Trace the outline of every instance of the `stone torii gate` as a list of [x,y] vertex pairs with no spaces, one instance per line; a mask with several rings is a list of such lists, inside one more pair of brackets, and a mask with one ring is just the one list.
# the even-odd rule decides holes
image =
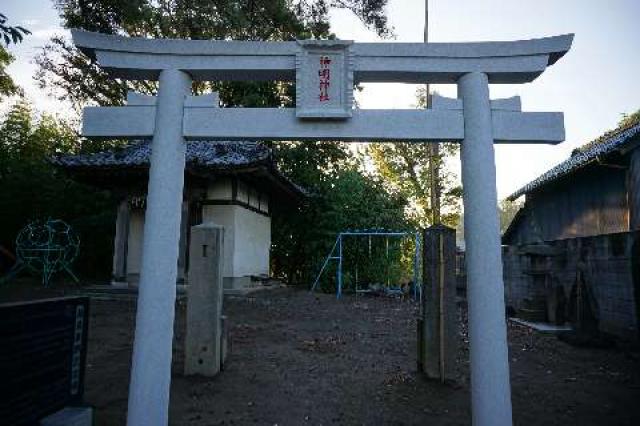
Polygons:
[[[574,36],[568,35],[525,41],[468,43],[355,43],[344,41],[269,42],[165,40],[120,37],[73,30],[73,43],[113,76],[126,79],[159,80],[158,97],[136,98],[136,103],[121,107],[91,107],[84,110],[83,135],[90,137],[152,138],[152,150],[128,410],[128,425],[167,425],[170,381],[179,234],[185,160],[185,139],[229,140],[329,140],[356,141],[460,141],[467,255],[472,404],[472,416],[474,425],[511,425],[512,419],[504,299],[493,143],[558,143],[564,140],[563,113],[521,113],[519,98],[490,101],[488,84],[514,84],[531,82],[569,50]],[[189,96],[193,80],[296,80],[296,109],[220,108],[206,103],[207,98]],[[458,85],[458,99],[435,98],[431,110],[353,110],[352,84],[361,82],[449,83]]]

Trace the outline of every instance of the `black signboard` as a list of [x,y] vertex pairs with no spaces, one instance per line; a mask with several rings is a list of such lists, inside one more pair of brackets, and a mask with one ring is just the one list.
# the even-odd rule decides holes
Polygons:
[[0,423],[10,425],[25,425],[36,424],[42,418],[68,405],[80,405],[82,402],[87,342],[89,303],[88,297],[66,297],[18,303],[0,304]]

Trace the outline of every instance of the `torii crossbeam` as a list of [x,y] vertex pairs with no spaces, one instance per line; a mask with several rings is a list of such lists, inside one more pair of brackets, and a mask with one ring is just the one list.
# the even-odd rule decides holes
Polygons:
[[[285,42],[162,40],[120,37],[73,30],[74,43],[115,77],[134,80],[159,80],[158,98],[133,96],[127,107],[85,108],[82,134],[92,137],[152,138],[152,149],[128,413],[128,425],[167,425],[179,233],[186,139],[397,141],[460,141],[467,255],[469,320],[473,424],[485,426],[511,425],[512,419],[507,342],[493,143],[559,143],[565,139],[562,113],[521,113],[519,99],[489,100],[489,84],[510,84],[531,82],[571,48],[572,34],[527,41],[467,43],[354,43],[340,40]],[[296,80],[296,109],[218,108],[202,97],[190,97],[191,82],[206,80]],[[353,110],[353,84],[361,82],[449,83],[458,85],[458,99],[436,98],[429,110]]]

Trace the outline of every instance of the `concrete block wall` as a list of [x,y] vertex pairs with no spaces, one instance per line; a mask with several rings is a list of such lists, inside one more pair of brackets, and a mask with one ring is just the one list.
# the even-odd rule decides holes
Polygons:
[[553,249],[554,254],[546,257],[549,273],[546,284],[541,285],[534,275],[527,272],[532,270],[532,257],[529,249],[534,245],[507,246],[503,247],[503,266],[507,303],[517,309],[522,309],[526,301],[549,294],[549,287],[561,286],[567,299],[571,297],[571,290],[576,284],[577,274],[581,271],[585,285],[593,296],[600,330],[625,339],[638,340],[638,317],[636,297],[637,283],[634,285],[634,267],[640,259],[634,258],[634,244],[640,244],[640,231],[552,241],[543,243]]

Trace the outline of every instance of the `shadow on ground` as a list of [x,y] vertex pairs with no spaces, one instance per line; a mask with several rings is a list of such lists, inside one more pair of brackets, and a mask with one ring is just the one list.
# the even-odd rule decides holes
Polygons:
[[[231,353],[224,371],[214,379],[184,377],[182,373],[186,307],[183,302],[177,304],[170,414],[171,425],[329,425],[425,425],[467,425],[471,423],[465,310],[461,309],[460,345],[457,385],[444,385],[427,380],[416,372],[416,303],[394,299],[346,296],[340,302],[332,295],[311,296],[305,291],[286,288],[255,293],[247,297],[226,297],[224,306],[230,325]],[[572,347],[554,337],[530,333],[520,326],[509,326],[509,341],[515,425],[640,425],[640,355],[636,352]],[[135,301],[92,301],[85,400],[96,407],[96,425],[119,425],[125,423]]]

